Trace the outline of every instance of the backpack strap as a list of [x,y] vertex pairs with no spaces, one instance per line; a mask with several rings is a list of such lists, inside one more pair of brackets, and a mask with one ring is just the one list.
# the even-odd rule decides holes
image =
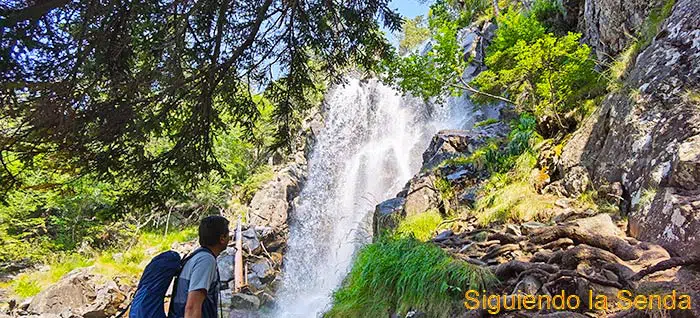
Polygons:
[[[177,287],[180,274],[187,262],[196,255],[202,252],[207,252],[212,255],[215,259],[215,264],[217,258],[213,252],[209,248],[205,247],[201,247],[196,249],[183,258],[180,263],[180,267],[177,273],[174,277],[173,288],[171,293],[169,306],[167,316],[170,317],[170,314],[174,305],[173,298],[174,300],[174,295],[177,291]],[[218,268],[217,271],[216,269],[218,278]],[[118,318],[120,317],[115,317]]]

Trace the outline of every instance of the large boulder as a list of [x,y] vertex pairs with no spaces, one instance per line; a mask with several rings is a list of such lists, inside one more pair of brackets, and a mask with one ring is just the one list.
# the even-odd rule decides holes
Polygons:
[[422,213],[431,209],[437,208],[439,206],[441,199],[440,194],[434,184],[436,179],[435,175],[431,173],[419,175],[408,182],[403,211],[403,216],[410,216]]
[[[698,172],[698,140],[700,133],[700,99],[697,95],[700,87],[700,2],[693,0],[678,0],[652,43],[642,51],[631,66],[622,89],[608,95],[596,111],[573,136],[564,148],[559,169],[568,171],[577,166],[586,167],[594,187],[620,182],[623,190],[623,210],[628,211],[631,234],[663,244],[675,253],[684,254],[692,246],[690,232],[700,213],[700,206],[695,204]],[[640,1],[630,0],[602,5],[607,10],[619,10],[615,15],[627,15],[632,21],[645,16],[641,13],[630,14],[636,5],[647,6]],[[677,225],[681,224],[689,232],[683,235]],[[596,4],[609,1],[596,0]],[[614,21],[603,20],[608,25]],[[649,197],[655,192],[653,200]]]
[[126,295],[121,291],[115,282],[104,277],[93,273],[93,267],[88,267],[75,270],[65,275],[60,281],[41,292],[33,298],[27,309],[28,313],[42,316],[51,314],[69,317],[73,315],[91,318],[103,318],[110,317],[120,311],[120,307],[126,299]]

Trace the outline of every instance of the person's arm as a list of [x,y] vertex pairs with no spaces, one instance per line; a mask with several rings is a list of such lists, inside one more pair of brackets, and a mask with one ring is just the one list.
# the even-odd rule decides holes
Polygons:
[[201,318],[202,314],[202,305],[207,295],[207,291],[204,289],[200,289],[198,290],[193,290],[188,293],[185,308],[185,318]]

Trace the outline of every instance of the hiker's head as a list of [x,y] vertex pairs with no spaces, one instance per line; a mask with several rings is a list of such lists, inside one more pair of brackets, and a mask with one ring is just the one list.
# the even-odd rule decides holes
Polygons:
[[229,242],[229,221],[225,218],[221,216],[208,216],[201,220],[198,232],[200,245],[204,247],[214,248],[223,250]]

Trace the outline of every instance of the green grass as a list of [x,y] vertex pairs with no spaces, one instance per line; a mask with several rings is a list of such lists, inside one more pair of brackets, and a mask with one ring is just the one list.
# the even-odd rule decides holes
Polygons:
[[492,273],[486,269],[453,259],[438,247],[410,238],[397,239],[385,237],[375,243],[368,245],[361,250],[353,267],[342,288],[334,294],[334,307],[324,316],[331,318],[349,317],[356,318],[368,318],[385,317],[395,312],[402,316],[410,309],[420,310],[426,313],[428,317],[448,317],[452,309],[459,308],[465,292],[470,289],[480,290],[491,286],[496,280]]
[[437,177],[434,182],[434,185],[440,194],[441,199],[447,201],[451,200],[455,197],[455,193],[449,181],[441,177]]
[[[8,289],[12,295],[22,298],[31,297],[37,294],[42,290],[57,282],[66,274],[75,269],[91,266],[95,267],[95,273],[103,275],[107,278],[122,277],[135,283],[151,256],[147,251],[158,253],[171,249],[172,243],[189,241],[197,237],[197,228],[191,227],[180,231],[172,232],[167,235],[156,233],[144,233],[140,235],[136,244],[125,251],[110,250],[91,257],[86,257],[76,253],[70,254],[62,254],[54,259],[47,262],[48,270],[22,273],[10,282],[0,284],[0,288]],[[121,259],[114,256],[118,253],[122,253]]]
[[700,104],[700,92],[688,90],[685,95],[685,99],[692,103]]
[[494,222],[522,222],[539,219],[543,216],[543,212],[552,208],[556,200],[554,196],[538,194],[530,179],[530,172],[535,168],[537,161],[536,156],[530,152],[526,152],[516,158],[514,167],[508,173],[494,173],[487,181],[484,187],[480,190],[482,194],[475,207],[471,213],[476,216],[479,222],[484,225]]
[[655,188],[647,188],[649,189],[644,189],[640,197],[640,199],[638,205],[640,207],[644,207],[650,205],[656,196],[658,190]]
[[497,119],[491,118],[483,121],[477,122],[478,123],[474,124],[474,128],[491,125],[492,124],[497,123],[500,121]]
[[430,210],[423,213],[412,215],[407,217],[399,223],[396,232],[399,236],[406,237],[413,237],[421,241],[426,241],[432,238],[434,232],[438,230],[438,226],[443,222],[443,218],[437,210]]

